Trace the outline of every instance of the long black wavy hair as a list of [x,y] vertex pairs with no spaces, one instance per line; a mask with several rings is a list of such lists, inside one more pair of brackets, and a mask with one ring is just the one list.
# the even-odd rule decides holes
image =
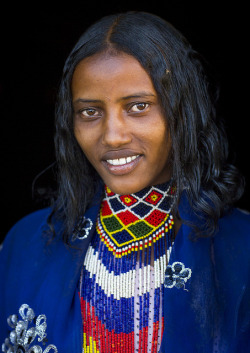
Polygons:
[[71,79],[77,64],[85,58],[100,52],[111,49],[120,52],[124,52],[131,55],[138,60],[151,78],[160,99],[170,131],[172,140],[172,178],[177,187],[177,194],[175,210],[177,209],[179,197],[185,187],[192,208],[203,220],[203,227],[198,230],[199,236],[210,236],[214,233],[218,220],[225,211],[242,196],[244,185],[244,180],[235,167],[228,162],[228,143],[222,126],[216,119],[214,100],[200,55],[193,49],[184,36],[169,23],[156,15],[148,13],[131,11],[123,13],[106,16],[89,27],[80,38],[67,58],[64,68],[56,108],[56,117],[55,148],[58,170],[58,193],[48,221],[51,225],[54,216],[63,219],[64,227],[64,241],[68,242],[70,236],[78,219],[83,215],[98,187],[99,177],[84,155],[75,138],[73,130],[73,113],[71,91]]

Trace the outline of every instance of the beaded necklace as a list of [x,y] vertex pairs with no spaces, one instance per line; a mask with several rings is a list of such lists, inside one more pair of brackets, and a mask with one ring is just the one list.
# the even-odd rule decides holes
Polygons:
[[164,326],[163,303],[163,297],[164,277],[172,246],[174,232],[173,227],[174,222],[171,210],[175,196],[175,188],[170,182],[146,188],[134,194],[128,195],[119,195],[112,192],[109,188],[105,186],[105,192],[96,226],[96,232],[87,251],[81,275],[79,287],[83,325],[83,352],[111,353],[115,352],[140,353],[155,353],[159,352]]

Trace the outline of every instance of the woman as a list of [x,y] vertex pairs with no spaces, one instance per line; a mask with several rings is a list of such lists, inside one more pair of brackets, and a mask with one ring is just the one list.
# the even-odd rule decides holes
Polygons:
[[66,61],[58,98],[55,140],[58,170],[58,195],[53,205],[25,217],[12,228],[6,238],[1,253],[1,271],[2,275],[0,335],[4,352],[193,352],[246,352],[250,343],[250,310],[249,259],[250,216],[232,207],[243,193],[243,181],[235,167],[228,163],[227,142],[222,129],[217,121],[208,83],[197,54],[182,35],[168,23],[156,16],[148,13],[130,12],[105,17],[90,27],[80,38]]

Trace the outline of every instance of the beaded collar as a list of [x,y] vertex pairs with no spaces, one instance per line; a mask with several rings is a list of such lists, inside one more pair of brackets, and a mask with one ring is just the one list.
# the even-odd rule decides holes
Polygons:
[[97,231],[103,241],[117,258],[137,250],[141,250],[150,246],[157,240],[167,234],[169,239],[173,241],[173,226],[174,222],[171,213],[172,207],[176,193],[176,189],[170,182],[146,188],[136,193],[128,195],[119,195],[114,193],[105,185],[105,196],[101,206],[99,218],[97,224]]
[[128,195],[116,195],[109,188],[105,186],[105,196],[102,203],[96,227],[97,231],[90,244],[86,255],[79,285],[79,290],[83,323],[83,350],[92,353],[121,352],[136,353],[140,352],[159,353],[164,327],[164,280],[172,246],[173,230],[173,219],[171,211],[176,192],[170,182],[144,189],[134,194]]

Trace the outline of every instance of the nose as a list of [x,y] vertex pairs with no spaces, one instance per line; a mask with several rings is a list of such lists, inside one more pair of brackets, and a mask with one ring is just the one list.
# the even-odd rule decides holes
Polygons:
[[118,113],[112,113],[108,114],[104,120],[103,127],[102,141],[103,145],[114,148],[118,148],[127,144],[131,142],[132,137],[130,132],[129,123],[122,114],[117,112]]

